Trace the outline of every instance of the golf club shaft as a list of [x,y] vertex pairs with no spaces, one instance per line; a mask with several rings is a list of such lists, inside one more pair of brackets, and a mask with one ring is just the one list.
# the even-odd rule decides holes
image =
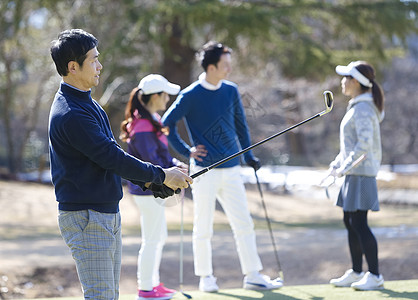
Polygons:
[[288,128],[269,137],[240,151],[230,156],[223,159],[222,160],[207,167],[194,174],[191,175],[191,178],[195,178],[220,165],[240,155],[277,137],[293,129],[310,121],[314,119],[322,116],[326,114],[332,110],[333,106],[333,96],[332,92],[328,91],[324,91],[323,96],[324,94],[325,105],[326,109],[323,111],[307,119]]
[[183,243],[184,228],[183,219],[183,198],[181,201],[181,214],[180,233],[180,264],[179,273],[180,287],[182,287],[183,283]]
[[204,168],[198,172],[189,176],[193,179],[220,165],[221,165],[230,160],[233,159],[238,156],[249,151],[254,148],[259,146],[285,133],[312,120],[321,116],[323,114],[319,113],[307,119],[288,128],[269,137],[240,151],[215,163],[209,166]]
[[179,283],[180,292],[188,299],[192,299],[192,297],[188,294],[186,294],[183,290],[183,262],[184,264],[183,259],[184,243],[183,239],[184,233],[184,218],[183,220],[184,212],[184,195],[182,195],[181,198],[181,213],[180,232],[180,254]]
[[276,261],[278,266],[279,276],[284,281],[284,277],[280,262],[279,260],[277,248],[276,246],[274,237],[270,220],[267,210],[262,190],[257,173],[255,169],[254,169],[257,185],[260,194],[262,205],[264,210],[265,216],[267,223],[271,239],[274,252]]
[[[230,156],[225,158],[220,161],[209,166],[204,168],[198,172],[189,176],[192,178],[195,178],[222,164],[260,145],[289,131],[314,119],[322,116],[326,114],[332,110],[333,106],[333,95],[331,91],[324,91],[323,96],[324,94],[325,105],[326,109],[323,111],[307,119],[288,128],[265,139],[242,150]],[[181,189],[177,189],[175,192],[176,194],[180,194]]]

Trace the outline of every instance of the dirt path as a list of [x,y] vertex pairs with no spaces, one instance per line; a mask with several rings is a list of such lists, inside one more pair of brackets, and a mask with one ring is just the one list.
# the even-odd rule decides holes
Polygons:
[[[6,299],[30,297],[75,296],[81,295],[80,289],[74,265],[67,248],[59,235],[56,223],[56,206],[52,187],[27,183],[5,182],[0,181],[0,209],[3,213],[0,219],[0,287],[3,291],[0,295]],[[266,192],[265,198],[274,229],[274,234],[279,250],[279,257],[287,285],[304,284],[327,283],[330,277],[338,275],[346,270],[350,266],[345,231],[341,226],[341,211],[328,200],[314,197],[310,198],[284,195],[277,195]],[[386,280],[418,279],[418,257],[415,252],[418,247],[418,207],[391,206],[383,205],[381,212],[371,214],[370,221],[379,243],[380,268]],[[241,286],[242,277],[232,235],[222,211],[218,209],[215,219],[216,227],[213,243],[214,268],[220,288],[232,288]],[[136,290],[136,266],[137,252],[140,245],[138,211],[127,193],[121,204],[121,210],[123,217],[123,254],[121,286],[121,294],[133,294]],[[180,204],[166,209],[170,232],[164,251],[161,267],[161,279],[167,286],[177,288],[179,281],[179,240]],[[256,226],[258,250],[264,266],[264,273],[272,277],[277,276],[277,267],[260,200],[257,191],[250,187],[248,191],[249,204]],[[184,210],[186,232],[184,236],[184,290],[193,290],[197,288],[198,280],[193,273],[193,264],[191,238],[192,202],[186,198]]]

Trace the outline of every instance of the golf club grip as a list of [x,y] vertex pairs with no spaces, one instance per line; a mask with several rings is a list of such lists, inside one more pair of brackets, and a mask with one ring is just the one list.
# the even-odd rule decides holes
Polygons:
[[191,175],[189,176],[193,179],[207,172],[212,168],[209,167],[207,167],[203,169],[198,172]]

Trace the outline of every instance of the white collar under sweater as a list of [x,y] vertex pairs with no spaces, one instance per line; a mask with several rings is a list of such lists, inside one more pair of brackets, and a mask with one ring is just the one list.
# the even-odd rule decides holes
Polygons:
[[205,89],[212,90],[216,90],[220,88],[222,84],[222,80],[219,81],[217,85],[214,85],[206,81],[206,73],[204,72],[199,75],[199,82]]

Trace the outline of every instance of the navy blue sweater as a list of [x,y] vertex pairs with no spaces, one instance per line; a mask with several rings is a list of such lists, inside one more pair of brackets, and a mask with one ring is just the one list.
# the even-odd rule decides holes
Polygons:
[[115,213],[119,211],[119,202],[123,195],[121,181],[121,176],[144,188],[145,182],[153,182],[161,185],[165,178],[165,174],[161,168],[141,161],[125,152],[116,142],[112,133],[107,115],[97,102],[91,98],[91,93],[77,90],[61,82],[60,88],[56,94],[51,109],[49,119],[49,129],[51,173],[56,195],[60,210],[66,210],[70,211],[90,209],[105,213]]
[[[202,162],[196,160],[196,165],[207,167],[225,158],[238,152],[240,148],[244,149],[250,146],[250,137],[244,111],[236,84],[229,81],[224,80],[220,88],[216,90],[209,90],[205,88],[197,81],[193,83],[181,92],[180,94],[164,115],[162,119],[163,123],[170,128],[170,133],[168,139],[171,145],[177,152],[186,157],[190,156],[190,147],[179,135],[177,129],[177,122],[183,118],[187,125],[194,145],[203,144],[207,151],[207,156],[202,158]],[[234,167],[240,163],[240,158],[236,157],[221,165],[220,168]],[[244,158],[246,162],[254,158],[251,150],[244,154]]]

